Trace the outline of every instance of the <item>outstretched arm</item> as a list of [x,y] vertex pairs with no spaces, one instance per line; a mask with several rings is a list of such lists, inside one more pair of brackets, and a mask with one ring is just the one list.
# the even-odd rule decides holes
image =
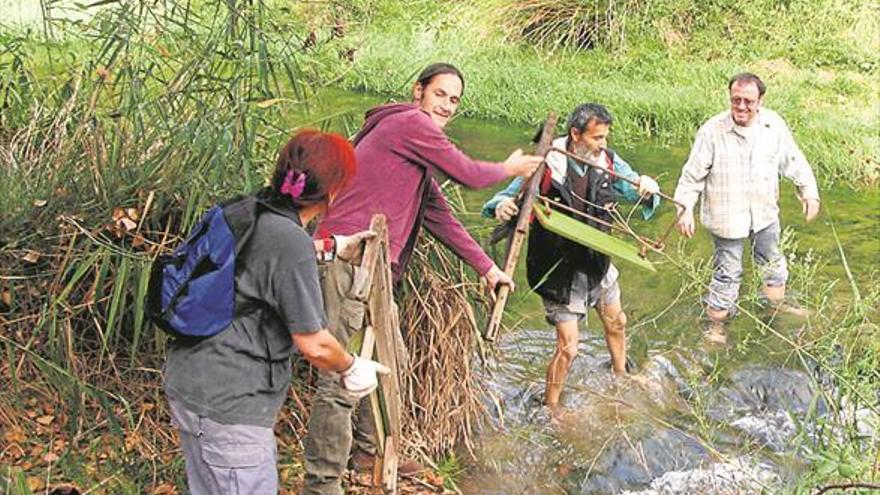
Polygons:
[[402,141],[403,146],[400,151],[406,158],[427,168],[429,172],[440,171],[460,184],[470,188],[482,188],[497,184],[510,176],[528,176],[542,161],[541,157],[523,154],[520,150],[514,151],[504,162],[498,163],[475,160],[465,154],[454,145],[441,130],[431,123],[413,119],[413,135]]
[[513,285],[513,281],[489,258],[478,244],[452,213],[436,180],[430,177],[429,192],[425,209],[424,226],[430,233],[448,247],[475,270],[478,274],[486,280],[491,288],[498,284],[508,284]]

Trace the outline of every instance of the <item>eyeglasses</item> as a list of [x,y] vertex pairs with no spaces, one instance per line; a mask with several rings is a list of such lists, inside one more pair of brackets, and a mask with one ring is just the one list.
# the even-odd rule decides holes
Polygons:
[[744,104],[748,108],[754,108],[758,104],[758,100],[754,100],[746,98],[740,97],[731,97],[730,100],[731,105],[737,107],[741,104]]

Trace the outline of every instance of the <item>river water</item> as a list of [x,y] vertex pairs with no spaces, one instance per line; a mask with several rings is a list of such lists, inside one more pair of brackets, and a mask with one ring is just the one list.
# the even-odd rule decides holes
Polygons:
[[[628,315],[629,354],[634,371],[630,379],[614,380],[609,371],[607,353],[597,318],[590,314],[562,400],[566,412],[560,420],[552,421],[541,402],[546,365],[555,347],[555,332],[544,320],[539,298],[526,289],[523,255],[517,273],[518,288],[507,308],[508,331],[502,333],[489,366],[484,371],[491,422],[480,430],[473,459],[459,487],[466,494],[691,494],[774,493],[797,477],[804,465],[803,448],[816,438],[817,425],[826,421],[829,408],[819,389],[829,390],[827,373],[808,358],[793,352],[793,342],[815,325],[825,324],[852,302],[853,294],[843,262],[844,255],[855,284],[864,292],[875,280],[879,253],[880,195],[877,191],[857,192],[842,187],[822,191],[823,211],[818,220],[806,225],[792,186],[783,180],[780,200],[792,295],[815,312],[808,320],[767,313],[757,299],[760,282],[749,261],[740,298],[744,309],[756,316],[739,315],[730,326],[727,346],[704,342],[700,300],[710,273],[711,241],[703,228],[687,243],[674,233],[663,255],[653,257],[659,272],[649,273],[620,262],[623,306]],[[536,128],[460,117],[449,126],[448,133],[464,151],[478,158],[502,161],[513,148],[529,149]],[[639,172],[657,177],[663,191],[672,192],[691,143],[668,145],[654,141],[616,142],[612,130],[611,146]],[[363,109],[382,100],[362,94],[334,92],[326,94],[314,115],[350,113],[347,129],[356,129]],[[480,217],[480,207],[500,186],[490,190],[461,192],[465,210],[459,216],[479,241],[486,240],[495,222]],[[674,210],[667,204],[653,221],[634,223],[641,232],[657,235],[673,220]],[[870,440],[877,419],[863,410],[859,425]],[[832,223],[840,240],[840,248],[831,233]]]

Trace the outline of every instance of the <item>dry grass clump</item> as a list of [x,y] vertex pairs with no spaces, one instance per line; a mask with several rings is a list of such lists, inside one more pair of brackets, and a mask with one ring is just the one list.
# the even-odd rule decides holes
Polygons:
[[409,444],[408,448],[436,457],[448,454],[456,446],[463,445],[469,448],[472,429],[484,413],[481,400],[482,388],[472,366],[479,343],[480,334],[470,301],[483,299],[477,284],[467,282],[467,268],[435,239],[422,236],[406,274],[405,293],[401,299],[401,329],[409,356],[409,368],[403,373],[404,437]]
[[624,47],[626,40],[626,29],[627,17],[632,13],[646,8],[645,0],[514,0],[506,8],[510,15],[505,29],[516,38],[522,38],[545,48],[553,50],[560,48],[589,49],[602,47],[611,49]]

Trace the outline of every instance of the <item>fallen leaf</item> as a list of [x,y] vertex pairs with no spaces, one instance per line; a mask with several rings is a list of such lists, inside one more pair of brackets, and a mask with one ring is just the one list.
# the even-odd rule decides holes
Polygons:
[[12,303],[12,297],[10,292],[8,291],[2,291],[4,292],[0,292],[0,301],[2,301],[4,305],[8,306],[6,307],[11,307]]
[[132,240],[132,247],[134,248],[138,248],[142,247],[145,243],[145,239],[142,235],[138,234],[136,234]]
[[48,453],[42,456],[42,460],[47,463],[51,463],[57,461],[59,458],[59,456],[51,452]]
[[40,477],[33,476],[29,476],[26,481],[28,487],[32,492],[41,491],[45,486],[45,482],[44,478]]
[[41,199],[37,199],[39,200],[35,200],[33,203],[35,207],[42,207],[44,206],[48,203],[47,200]]
[[127,217],[122,219],[119,222],[123,228],[127,231],[129,231],[133,230],[137,227],[137,223],[131,219]]
[[40,424],[44,426],[48,426],[49,425],[54,421],[55,417],[52,415],[45,415],[37,418],[36,421]]
[[35,251],[29,250],[28,250],[24,256],[21,258],[25,261],[31,263],[36,263],[40,258],[41,254]]
[[114,221],[114,222],[118,222],[121,219],[125,217],[125,213],[124,209],[120,207],[117,207],[112,210],[111,217]]
[[436,487],[440,487],[444,485],[444,480],[443,476],[438,474],[431,471],[424,472],[425,481],[430,484]]
[[267,108],[281,102],[285,101],[285,98],[272,98],[257,102],[256,105],[259,108]]
[[3,437],[6,442],[10,444],[15,443],[21,443],[25,441],[26,437],[22,429],[18,427],[11,427],[5,431]]
[[175,486],[169,483],[162,483],[154,488],[152,492],[151,491],[152,495],[177,495],[178,492]]
[[138,226],[136,221],[140,215],[136,209],[132,208],[124,209],[120,207],[117,207],[112,210],[111,217],[118,231],[113,232],[120,237],[126,232],[133,230]]
[[133,432],[125,436],[124,445],[125,451],[129,452],[135,448],[141,441],[139,434],[137,432]]

